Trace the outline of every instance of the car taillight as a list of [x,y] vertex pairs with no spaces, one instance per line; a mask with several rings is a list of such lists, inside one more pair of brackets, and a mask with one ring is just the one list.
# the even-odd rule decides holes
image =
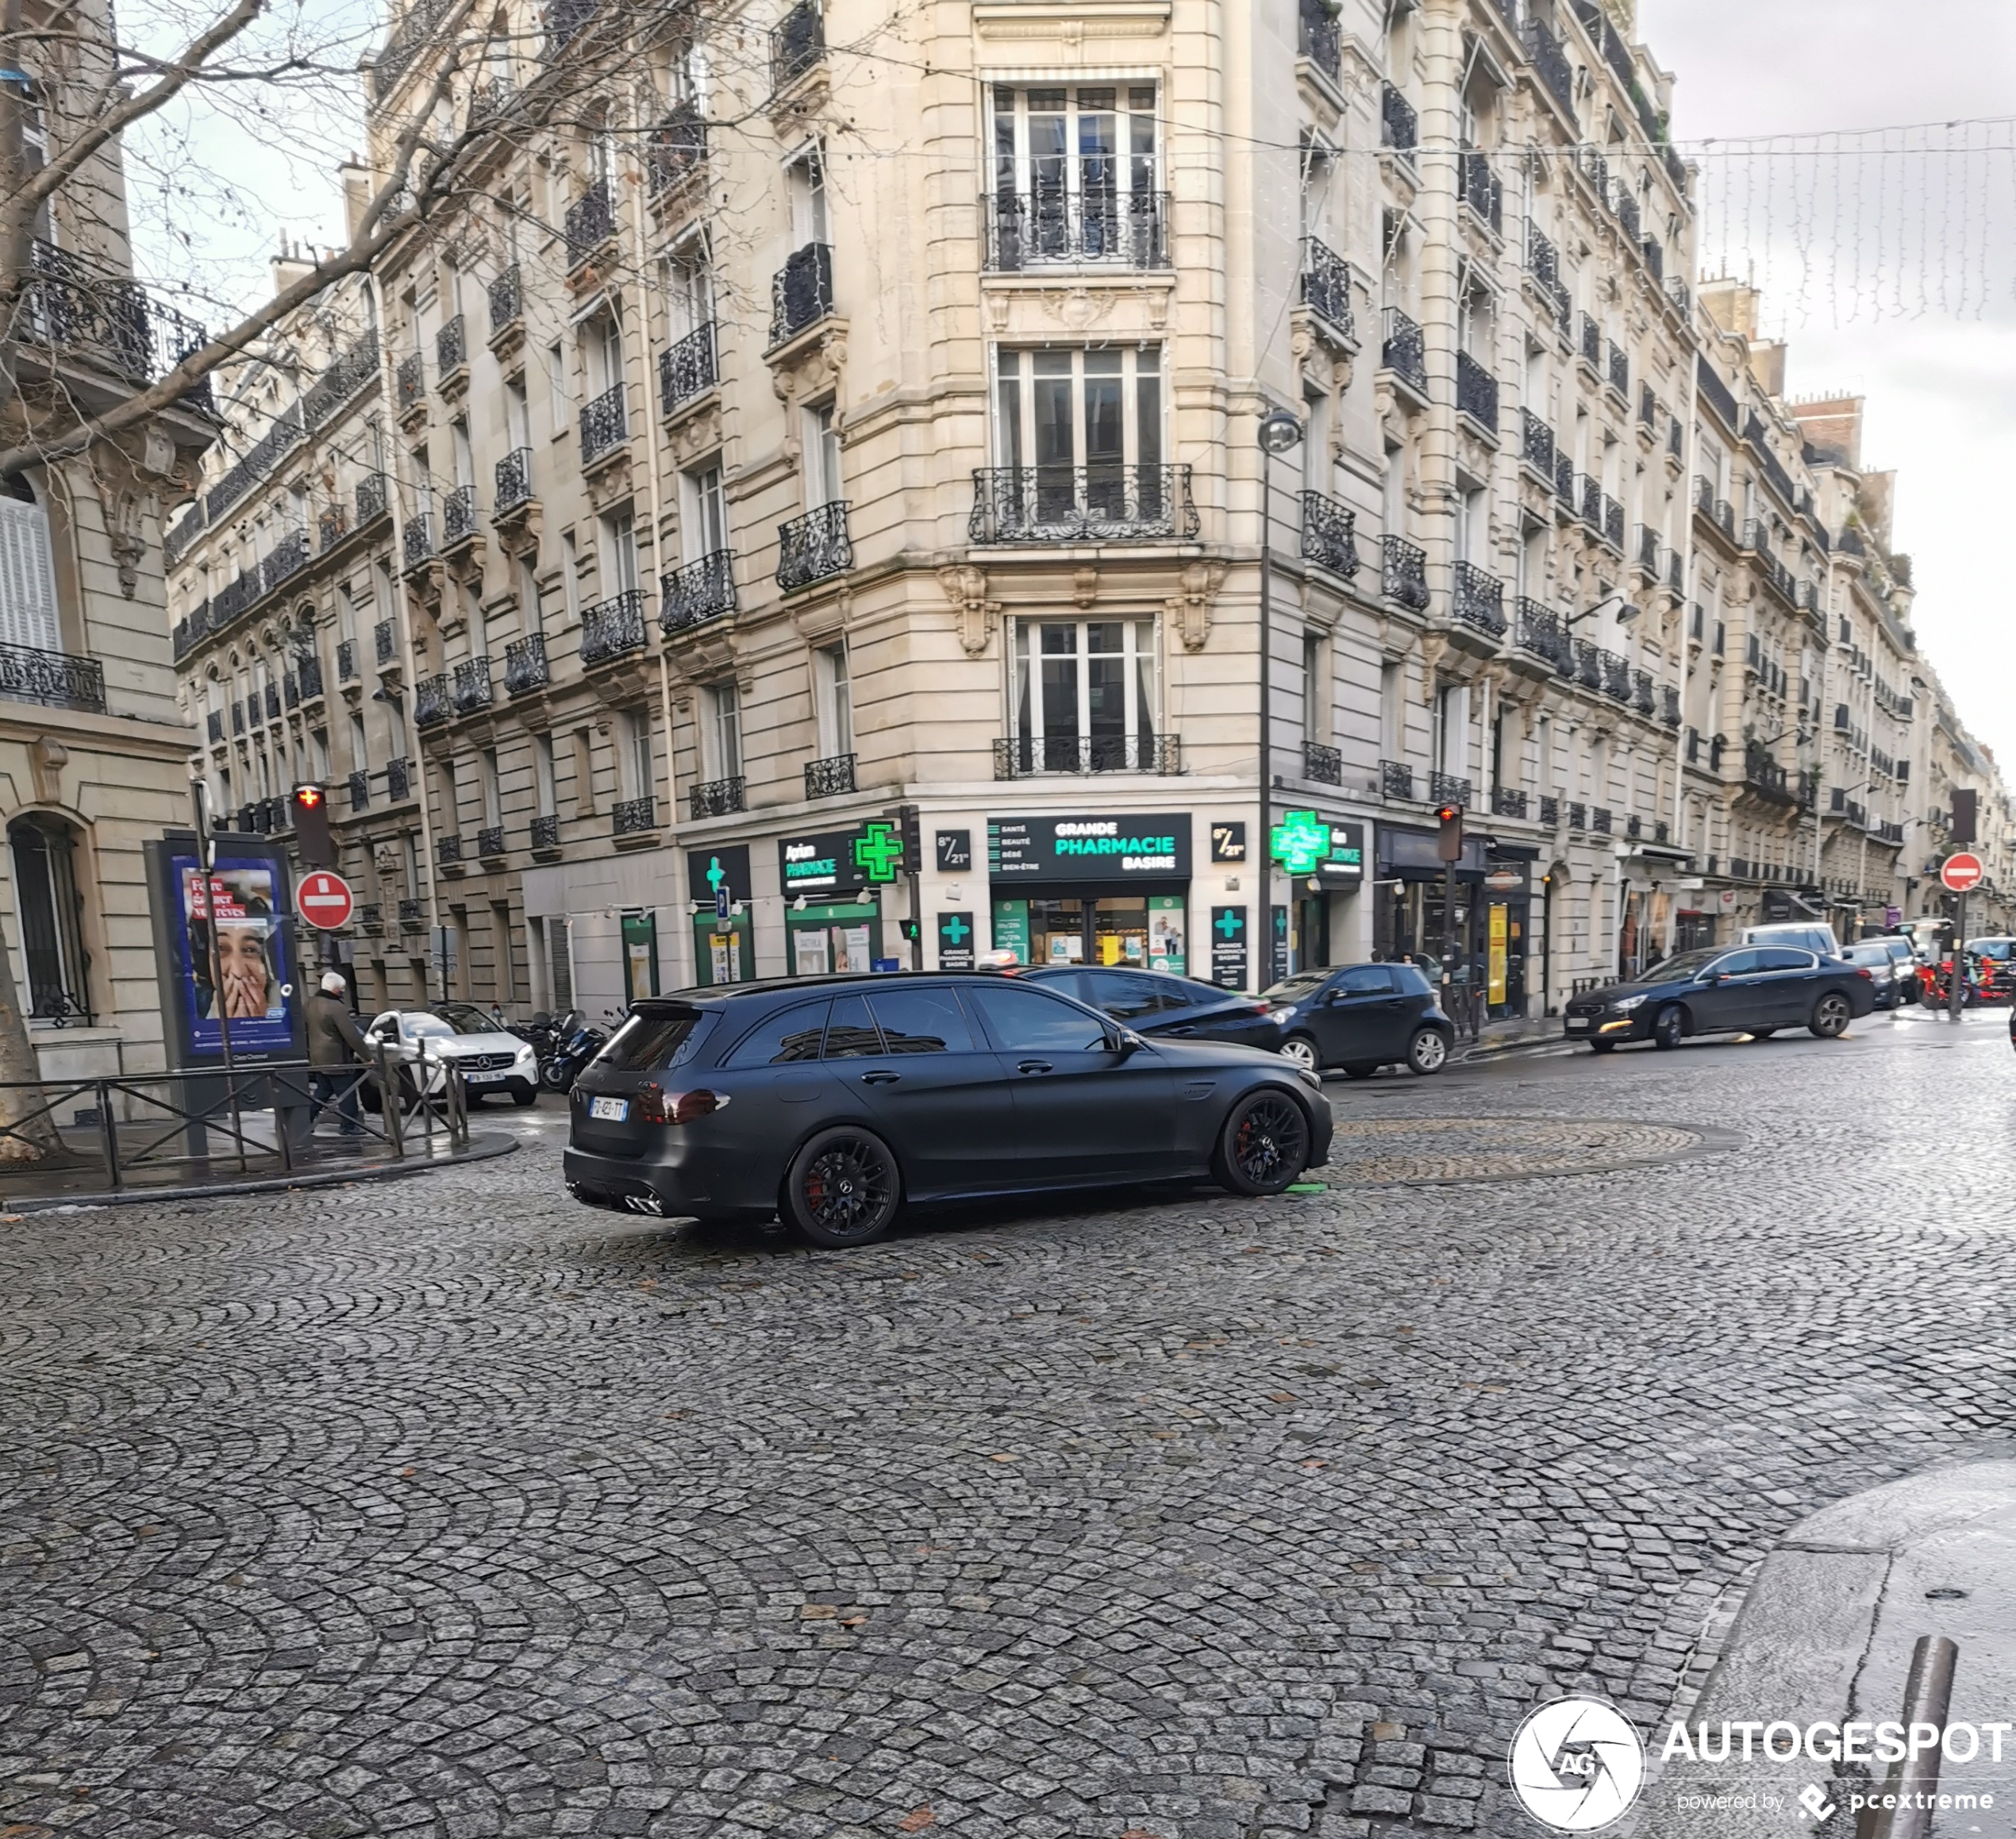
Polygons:
[[1870,969],[1865,967],[1860,967],[1857,973],[1866,980],[1872,980],[1872,974]]
[[721,1110],[729,1102],[729,1096],[704,1088],[683,1092],[668,1092],[655,1083],[641,1087],[637,1099],[638,1120],[645,1123],[671,1125],[691,1122]]
[[1258,1001],[1250,1005],[1248,1012],[1258,1015],[1265,1015],[1272,1013],[1272,1005],[1265,1001]]

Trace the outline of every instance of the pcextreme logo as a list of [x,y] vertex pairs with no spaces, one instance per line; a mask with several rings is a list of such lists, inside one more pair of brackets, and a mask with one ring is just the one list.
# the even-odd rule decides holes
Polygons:
[[1560,1832],[1587,1833],[1612,1823],[1629,1810],[1637,1797],[1645,1773],[1645,1749],[1637,1729],[1613,1706],[1601,1699],[1577,1696],[1554,1700],[1537,1708],[1523,1721],[1514,1737],[1509,1757],[1509,1779],[1519,1802],[1537,1820]]

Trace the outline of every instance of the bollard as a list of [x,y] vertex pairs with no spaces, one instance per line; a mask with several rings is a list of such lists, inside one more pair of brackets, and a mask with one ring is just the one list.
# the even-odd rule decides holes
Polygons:
[[102,1149],[106,1164],[108,1186],[116,1190],[123,1185],[119,1156],[116,1121],[112,1107],[109,1083],[102,1079],[96,1084]]
[[[1907,1733],[1914,1724],[1929,1725],[1944,1733],[1958,1653],[1956,1644],[1946,1637],[1924,1636],[1914,1645],[1906,1683],[1903,1718]],[[1935,1743],[1927,1752],[1895,1764],[1879,1793],[1916,1802],[1937,1798],[1942,1745]],[[1914,1805],[1873,1810],[1874,1818],[1856,1839],[1930,1839],[1934,1810],[1929,1806]]]

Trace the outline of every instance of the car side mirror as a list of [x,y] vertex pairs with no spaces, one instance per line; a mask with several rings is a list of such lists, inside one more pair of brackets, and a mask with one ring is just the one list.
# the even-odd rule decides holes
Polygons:
[[1110,1039],[1110,1047],[1123,1060],[1147,1045],[1143,1037],[1130,1030],[1122,1029],[1118,1031]]
[[1712,987],[1721,983],[1726,980],[1726,974],[1717,970],[1703,972],[1698,980],[1703,986]]

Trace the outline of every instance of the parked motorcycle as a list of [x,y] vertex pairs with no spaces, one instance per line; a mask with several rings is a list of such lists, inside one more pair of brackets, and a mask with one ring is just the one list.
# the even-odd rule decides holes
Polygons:
[[589,1024],[578,1010],[570,1010],[553,1027],[557,1045],[540,1063],[541,1086],[549,1092],[567,1092],[583,1069],[607,1041],[610,1030]]

